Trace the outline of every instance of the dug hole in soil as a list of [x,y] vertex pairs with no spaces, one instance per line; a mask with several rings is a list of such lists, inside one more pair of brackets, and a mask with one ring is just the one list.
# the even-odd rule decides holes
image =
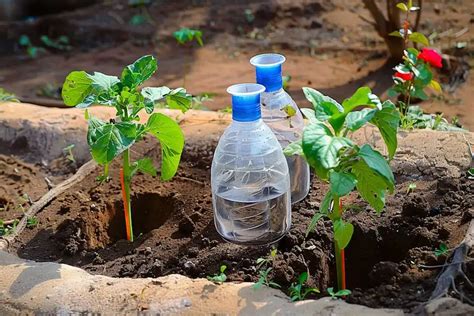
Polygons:
[[[132,191],[133,224],[136,240],[132,243],[125,240],[125,227],[118,172],[120,165],[116,162],[110,166],[112,181],[100,184],[96,181],[100,168],[54,200],[37,215],[39,224],[26,229],[10,247],[19,257],[39,261],[55,261],[80,267],[91,273],[119,277],[156,277],[177,273],[196,278],[215,274],[223,263],[227,266],[228,281],[258,281],[256,260],[269,254],[271,247],[243,247],[224,242],[214,228],[210,182],[210,168],[217,139],[209,137],[200,141],[193,141],[186,145],[178,173],[172,181],[164,182],[150,176],[139,174],[133,178]],[[420,303],[428,300],[434,288],[439,269],[422,269],[418,266],[444,264],[445,256],[435,257],[433,250],[445,242],[450,249],[461,242],[472,215],[471,211],[474,192],[474,182],[465,178],[427,177],[414,180],[406,175],[396,174],[397,182],[396,193],[388,197],[385,211],[378,215],[354,194],[342,201],[347,209],[345,216],[355,227],[353,238],[346,251],[347,287],[353,291],[346,301],[373,307],[401,308],[412,312]],[[284,293],[303,271],[309,271],[308,285],[319,287],[326,296],[325,289],[336,285],[335,262],[333,254],[331,221],[321,221],[314,232],[305,238],[306,228],[327,189],[326,184],[314,179],[309,197],[292,207],[292,229],[276,246],[278,250],[271,275],[272,281],[280,284]],[[79,166],[63,157],[46,166],[24,162],[14,156],[0,155],[0,180],[19,195],[26,190],[46,191],[42,177],[65,178]],[[155,140],[148,138],[135,146],[132,152],[133,160],[145,155],[153,158],[156,165],[160,163],[160,146]],[[473,291],[461,282],[457,288],[472,298]],[[474,264],[467,262],[467,276],[473,278]],[[21,179],[11,183],[7,180],[20,171]],[[407,187],[414,181],[417,186],[414,192],[407,193]],[[1,154],[16,154],[14,146]],[[25,187],[14,187],[19,180]],[[14,201],[0,201],[14,206]],[[26,172],[17,169],[22,165]],[[7,165],[18,166],[11,169]]]

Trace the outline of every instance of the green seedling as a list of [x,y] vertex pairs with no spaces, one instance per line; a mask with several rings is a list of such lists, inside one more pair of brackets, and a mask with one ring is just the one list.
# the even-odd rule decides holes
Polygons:
[[[202,38],[202,31],[196,29],[182,28],[179,30],[174,32],[173,35],[178,44],[183,46],[194,41],[197,42],[199,46],[203,46],[204,44]],[[186,85],[186,80],[188,69],[189,68],[187,63],[183,61],[182,65],[183,67],[183,87],[187,86]]]
[[297,301],[304,300],[309,294],[314,293],[320,293],[320,292],[318,288],[309,287],[305,286],[305,282],[306,284],[308,277],[308,273],[306,272],[302,272],[298,278],[298,282],[296,283],[292,283],[290,287],[289,288],[289,294],[292,302]]
[[34,217],[29,217],[27,218],[27,222],[26,227],[29,228],[33,228],[38,225],[39,222],[38,221],[37,217],[33,216]]
[[407,195],[413,192],[415,191],[413,190],[415,190],[417,186],[416,183],[410,183],[408,186],[406,191]]
[[289,75],[285,75],[287,76],[282,76],[282,82],[283,88],[284,90],[288,90],[290,86],[290,81],[291,83],[292,77]]
[[195,41],[197,42],[199,46],[203,46],[202,33],[202,31],[196,29],[182,28],[179,30],[174,32],[173,35],[177,42],[182,45]]
[[470,179],[474,179],[474,168],[470,168],[467,172],[468,178]]
[[192,105],[191,107],[192,109],[201,110],[209,110],[204,104],[204,102],[208,102],[213,100],[213,96],[215,96],[215,94],[211,93],[203,93],[199,95],[193,97],[192,101]]
[[219,273],[215,274],[212,276],[207,276],[207,278],[208,280],[217,284],[221,284],[227,280],[227,277],[225,273],[227,266],[225,265],[221,265],[219,271]]
[[[186,111],[191,104],[191,97],[183,88],[171,89],[167,87],[147,87],[140,89],[139,87],[154,74],[157,69],[157,60],[151,54],[140,58],[123,69],[120,77],[106,75],[102,73],[96,72],[89,74],[83,71],[73,71],[67,77],[62,88],[62,96],[65,104],[79,108],[87,108],[93,104],[99,104],[114,107],[116,111],[116,116],[108,121],[104,121],[92,115],[86,110],[85,116],[88,121],[87,141],[93,158],[98,164],[104,166],[104,173],[100,180],[108,179],[109,164],[117,157],[122,156],[121,182],[127,232],[127,239],[133,241],[132,211],[130,198],[131,190],[130,186],[132,177],[139,171],[156,177],[157,171],[151,158],[143,158],[132,162],[130,155],[130,148],[148,134],[156,138],[161,143],[161,179],[165,181],[171,179],[176,174],[184,144],[184,136],[178,124],[172,119],[162,113],[154,113],[155,103],[161,100],[165,100],[170,108]],[[139,115],[143,110],[149,115],[146,123],[141,123]]]
[[63,152],[65,155],[66,159],[73,163],[76,163],[76,161],[73,154],[72,150],[73,150],[75,146],[76,145],[72,144],[68,146],[64,148],[63,147]]
[[277,253],[277,249],[275,248],[273,248],[268,255],[268,256],[265,257],[261,257],[256,260],[256,264],[257,264],[256,268],[259,269],[267,265],[272,264],[276,257]]
[[129,7],[135,8],[139,13],[132,16],[132,17],[129,22],[132,25],[141,25],[146,23],[153,22],[153,19],[149,12],[147,7],[152,4],[153,0],[129,0],[128,3]]
[[328,294],[330,295],[332,299],[336,299],[340,298],[345,297],[351,294],[351,291],[347,289],[336,291],[338,292],[334,292],[334,289],[331,287],[327,289]]
[[290,128],[294,127],[292,125],[291,118],[296,115],[296,109],[294,108],[289,104],[285,106],[280,110],[284,111],[287,116],[288,122],[289,122],[289,126]]
[[15,95],[6,91],[2,88],[0,88],[0,103],[7,102],[19,102],[19,101]]
[[449,250],[446,244],[442,243],[441,243],[438,248],[434,250],[434,253],[436,257],[443,256],[441,255],[446,255],[449,251]]
[[51,38],[46,35],[42,35],[40,38],[41,41],[46,47],[51,48],[62,51],[68,51],[72,49],[72,47],[70,44],[69,37],[64,35],[60,36],[56,39]]
[[245,9],[244,11],[244,15],[246,19],[246,20],[249,24],[253,23],[253,22],[255,19],[255,17],[252,10],[250,9]]
[[35,59],[39,54],[40,53],[45,51],[44,48],[33,45],[30,39],[27,35],[21,35],[18,42],[20,46],[25,48],[27,53],[30,58]]
[[272,270],[272,268],[270,266],[269,268],[260,270],[259,273],[259,278],[258,280],[253,286],[254,289],[258,289],[265,285],[265,286],[275,288],[281,288],[281,287],[278,283],[274,282],[269,279],[269,274]]
[[17,226],[19,222],[19,220],[15,220],[12,222],[8,224],[7,224],[2,220],[0,220],[0,237],[3,236],[7,236],[13,233]]
[[381,102],[378,97],[374,95],[368,87],[362,87],[341,104],[329,97],[311,88],[303,88],[305,96],[313,105],[314,109],[302,109],[303,114],[308,118],[310,124],[305,127],[302,139],[290,144],[284,151],[286,155],[303,155],[318,177],[329,183],[329,189],[322,200],[319,212],[315,213],[308,227],[306,236],[314,229],[321,218],[326,217],[332,220],[338,284],[339,289],[345,289],[345,271],[343,262],[344,250],[348,245],[354,231],[353,225],[343,219],[343,208],[341,198],[356,190],[362,198],[379,213],[384,209],[386,192],[394,192],[395,182],[394,176],[386,158],[369,144],[358,145],[348,136],[369,123],[378,128],[387,148],[388,159],[392,159],[397,149],[397,132],[400,119],[400,115],[392,101]]

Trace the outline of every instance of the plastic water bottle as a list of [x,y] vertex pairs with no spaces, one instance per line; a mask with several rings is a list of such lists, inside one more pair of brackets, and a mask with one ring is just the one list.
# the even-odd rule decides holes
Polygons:
[[226,240],[235,243],[249,245],[260,245],[274,242],[283,237],[290,227],[291,219],[290,184],[288,166],[280,145],[271,130],[261,119],[260,94],[266,89],[260,84],[238,84],[228,87],[227,92],[232,95],[232,122],[221,137],[214,154],[211,172],[211,180],[215,225],[218,232]]
[[[284,56],[279,54],[262,54],[254,57],[250,60],[251,64],[256,67],[256,77],[257,83],[265,86],[266,90],[261,96],[262,112],[262,118],[267,125],[271,128],[283,148],[292,142],[301,139],[304,127],[304,122],[303,117],[298,107],[288,93],[283,89],[282,80],[282,65],[286,60]],[[295,155],[286,158],[289,167],[291,188],[291,200],[293,204],[302,200],[307,196],[310,186],[310,171],[309,166],[303,157]]]

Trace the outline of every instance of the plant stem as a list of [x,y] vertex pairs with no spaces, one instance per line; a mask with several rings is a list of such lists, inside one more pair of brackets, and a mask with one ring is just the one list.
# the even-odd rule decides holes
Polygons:
[[123,184],[122,182],[123,190],[123,199],[125,215],[125,220],[127,232],[127,239],[133,243],[133,234],[132,217],[131,210],[130,191],[131,173],[130,169],[130,165],[129,148],[123,152]]
[[[338,286],[338,290],[342,290],[346,288],[345,265],[344,259],[345,259],[344,249],[340,248],[336,240],[334,240],[335,253],[336,263],[337,276]],[[334,220],[342,218],[342,204],[338,196],[334,196]]]

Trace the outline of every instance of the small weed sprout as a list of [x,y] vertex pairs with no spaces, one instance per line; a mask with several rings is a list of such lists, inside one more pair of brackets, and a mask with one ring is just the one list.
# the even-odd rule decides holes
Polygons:
[[73,163],[76,163],[76,161],[73,154],[72,150],[73,150],[75,146],[76,145],[72,144],[68,146],[64,148],[63,147],[63,152],[65,155],[66,159]]
[[56,39],[51,38],[46,35],[42,35],[40,38],[41,41],[46,47],[55,49],[61,51],[69,51],[73,48],[70,44],[69,37],[64,35],[60,36]]
[[219,271],[219,273],[217,273],[212,276],[207,276],[207,278],[208,280],[217,284],[221,284],[227,280],[227,277],[225,273],[227,266],[225,265],[221,265]]
[[[185,46],[186,44],[191,43],[194,41],[200,46],[202,47],[204,44],[202,39],[202,35],[203,35],[202,31],[196,29],[182,28],[180,30],[173,32],[173,36],[179,45]],[[182,66],[183,64],[183,87],[186,87],[186,80],[188,69],[189,68],[187,63],[183,61]]]
[[19,101],[16,96],[12,93],[7,92],[7,91],[2,88],[0,88],[0,103],[7,102],[19,102]]
[[27,222],[26,227],[29,228],[33,228],[37,226],[39,222],[37,218],[38,217],[32,216],[27,218]]
[[15,219],[13,222],[8,224],[6,223],[2,220],[0,220],[0,237],[3,236],[7,236],[13,233],[17,226],[19,222],[19,220]]
[[289,295],[291,299],[292,302],[297,301],[304,300],[309,294],[314,293],[320,293],[319,289],[317,288],[309,287],[305,286],[305,282],[306,284],[308,277],[308,272],[304,272],[299,275],[297,283],[292,283],[290,287],[289,288]]
[[332,299],[336,299],[341,298],[347,296],[351,294],[351,291],[347,289],[336,291],[338,292],[334,292],[334,289],[331,287],[327,289],[328,294],[330,295]]
[[33,44],[30,39],[27,35],[21,35],[18,42],[21,47],[25,48],[27,53],[30,58],[34,59],[38,57],[39,53],[44,52],[44,48],[33,45]]
[[434,251],[435,256],[438,257],[445,255],[449,252],[449,250],[446,244],[442,243],[441,243],[438,248],[437,247]]
[[414,191],[417,187],[416,183],[410,183],[408,186],[406,191],[407,195],[413,192],[414,192]]
[[264,285],[268,287],[278,288],[282,287],[275,282],[274,282],[269,279],[269,275],[272,270],[272,266],[277,254],[277,249],[273,248],[270,252],[268,256],[264,257],[261,257],[256,260],[256,269],[259,270],[259,277],[258,281],[254,284],[253,289],[259,289]]
[[286,76],[282,76],[282,82],[283,88],[284,90],[288,90],[290,87],[290,83],[292,79],[293,78],[289,75],[284,75]]
[[128,2],[128,6],[132,8],[134,8],[139,11],[138,12],[137,14],[133,15],[129,22],[129,24],[137,26],[137,25],[141,25],[147,23],[153,23],[153,19],[148,10],[148,6],[152,5],[153,0],[129,0]]

